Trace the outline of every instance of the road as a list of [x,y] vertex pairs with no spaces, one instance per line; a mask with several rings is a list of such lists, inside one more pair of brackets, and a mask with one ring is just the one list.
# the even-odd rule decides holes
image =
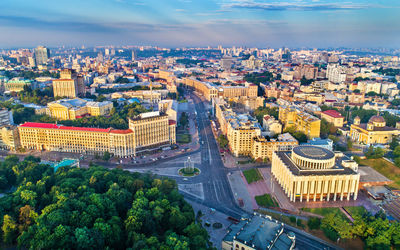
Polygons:
[[[202,183],[204,190],[204,201],[198,198],[185,193],[182,194],[188,199],[215,209],[228,215],[233,216],[238,218],[248,216],[241,208],[237,206],[228,181],[227,175],[230,170],[225,168],[221,158],[217,144],[212,132],[211,122],[208,117],[208,114],[201,99],[194,95],[190,95],[194,101],[197,114],[197,122],[200,136],[200,140],[204,141],[200,148],[201,154],[201,164],[198,168],[202,171],[200,175],[189,179],[185,181],[183,177],[174,177],[178,184]],[[322,240],[296,228],[286,225],[285,232],[293,231],[296,235],[296,245],[297,249],[305,249],[309,250],[320,249],[335,249],[336,247]],[[152,168],[171,166],[168,162],[164,162],[151,167]]]

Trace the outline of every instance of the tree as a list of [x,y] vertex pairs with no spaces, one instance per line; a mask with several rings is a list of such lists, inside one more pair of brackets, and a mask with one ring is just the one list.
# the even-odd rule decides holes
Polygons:
[[15,239],[17,235],[17,225],[11,216],[6,214],[3,218],[3,223],[2,227],[3,235],[3,239],[4,243],[9,244],[10,244],[15,241]]
[[276,119],[278,119],[279,113],[278,109],[277,108],[259,107],[254,111],[254,115],[257,119],[260,124],[262,124],[263,120],[263,118],[265,115],[269,115],[275,118]]
[[110,170],[94,165],[87,169],[68,167],[59,168],[56,173],[51,166],[40,164],[34,159],[28,158],[20,162],[14,157],[7,157],[4,162],[0,162],[0,176],[3,167],[9,169],[16,175],[15,182],[16,190],[0,198],[0,210],[4,214],[2,229],[4,242],[8,244],[19,243],[16,247],[25,249],[29,248],[36,249],[124,249],[172,249],[211,249],[211,244],[207,233],[200,224],[196,224],[193,210],[178,191],[175,181],[164,178],[156,179],[150,174],[131,173],[120,169]]
[[229,142],[225,135],[221,134],[222,135],[219,135],[217,139],[220,147],[224,149],[226,149],[228,145]]
[[96,99],[97,102],[102,102],[107,100],[105,96],[103,95],[99,95]]
[[[400,145],[398,141],[397,137],[393,137],[392,141],[389,143],[389,146],[391,150],[395,150],[396,147]],[[400,154],[400,149],[399,152]]]
[[321,219],[316,217],[313,217],[309,218],[309,219],[307,223],[308,227],[312,230],[316,230],[320,229],[321,223]]
[[106,161],[110,160],[111,156],[111,154],[107,151],[105,151],[102,158],[105,162]]

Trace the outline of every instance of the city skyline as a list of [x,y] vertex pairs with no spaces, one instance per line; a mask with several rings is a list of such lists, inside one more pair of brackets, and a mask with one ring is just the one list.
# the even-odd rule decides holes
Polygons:
[[153,0],[147,1],[125,0],[55,1],[44,0],[33,2],[22,0],[5,0],[2,7],[3,12],[0,16],[0,47],[7,48],[23,46],[33,47],[39,44],[50,46],[70,45],[74,46],[115,45],[150,45],[167,47],[220,45],[227,46],[241,46],[274,47],[278,46],[297,47],[378,47],[397,48],[400,40],[400,21],[397,15],[400,4],[394,0],[372,1],[361,0],[349,2],[344,2],[324,0],[298,1],[226,0],[213,1],[209,0],[202,1],[182,0],[167,1]]

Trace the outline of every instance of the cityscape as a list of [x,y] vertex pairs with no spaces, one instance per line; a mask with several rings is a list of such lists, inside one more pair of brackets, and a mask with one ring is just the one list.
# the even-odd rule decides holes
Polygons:
[[129,0],[47,1],[5,0],[0,22],[0,249],[221,249],[226,250],[396,249],[400,249],[400,46],[400,23],[397,17],[400,4],[392,0],[339,2],[328,0],[274,2],[261,0],[228,0],[199,2],[190,0],[150,1]]

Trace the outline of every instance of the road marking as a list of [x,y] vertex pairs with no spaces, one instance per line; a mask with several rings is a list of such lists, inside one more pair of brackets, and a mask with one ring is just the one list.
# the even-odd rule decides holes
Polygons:
[[212,182],[213,184],[215,194],[218,202],[220,202],[217,192],[215,185],[215,182]]

